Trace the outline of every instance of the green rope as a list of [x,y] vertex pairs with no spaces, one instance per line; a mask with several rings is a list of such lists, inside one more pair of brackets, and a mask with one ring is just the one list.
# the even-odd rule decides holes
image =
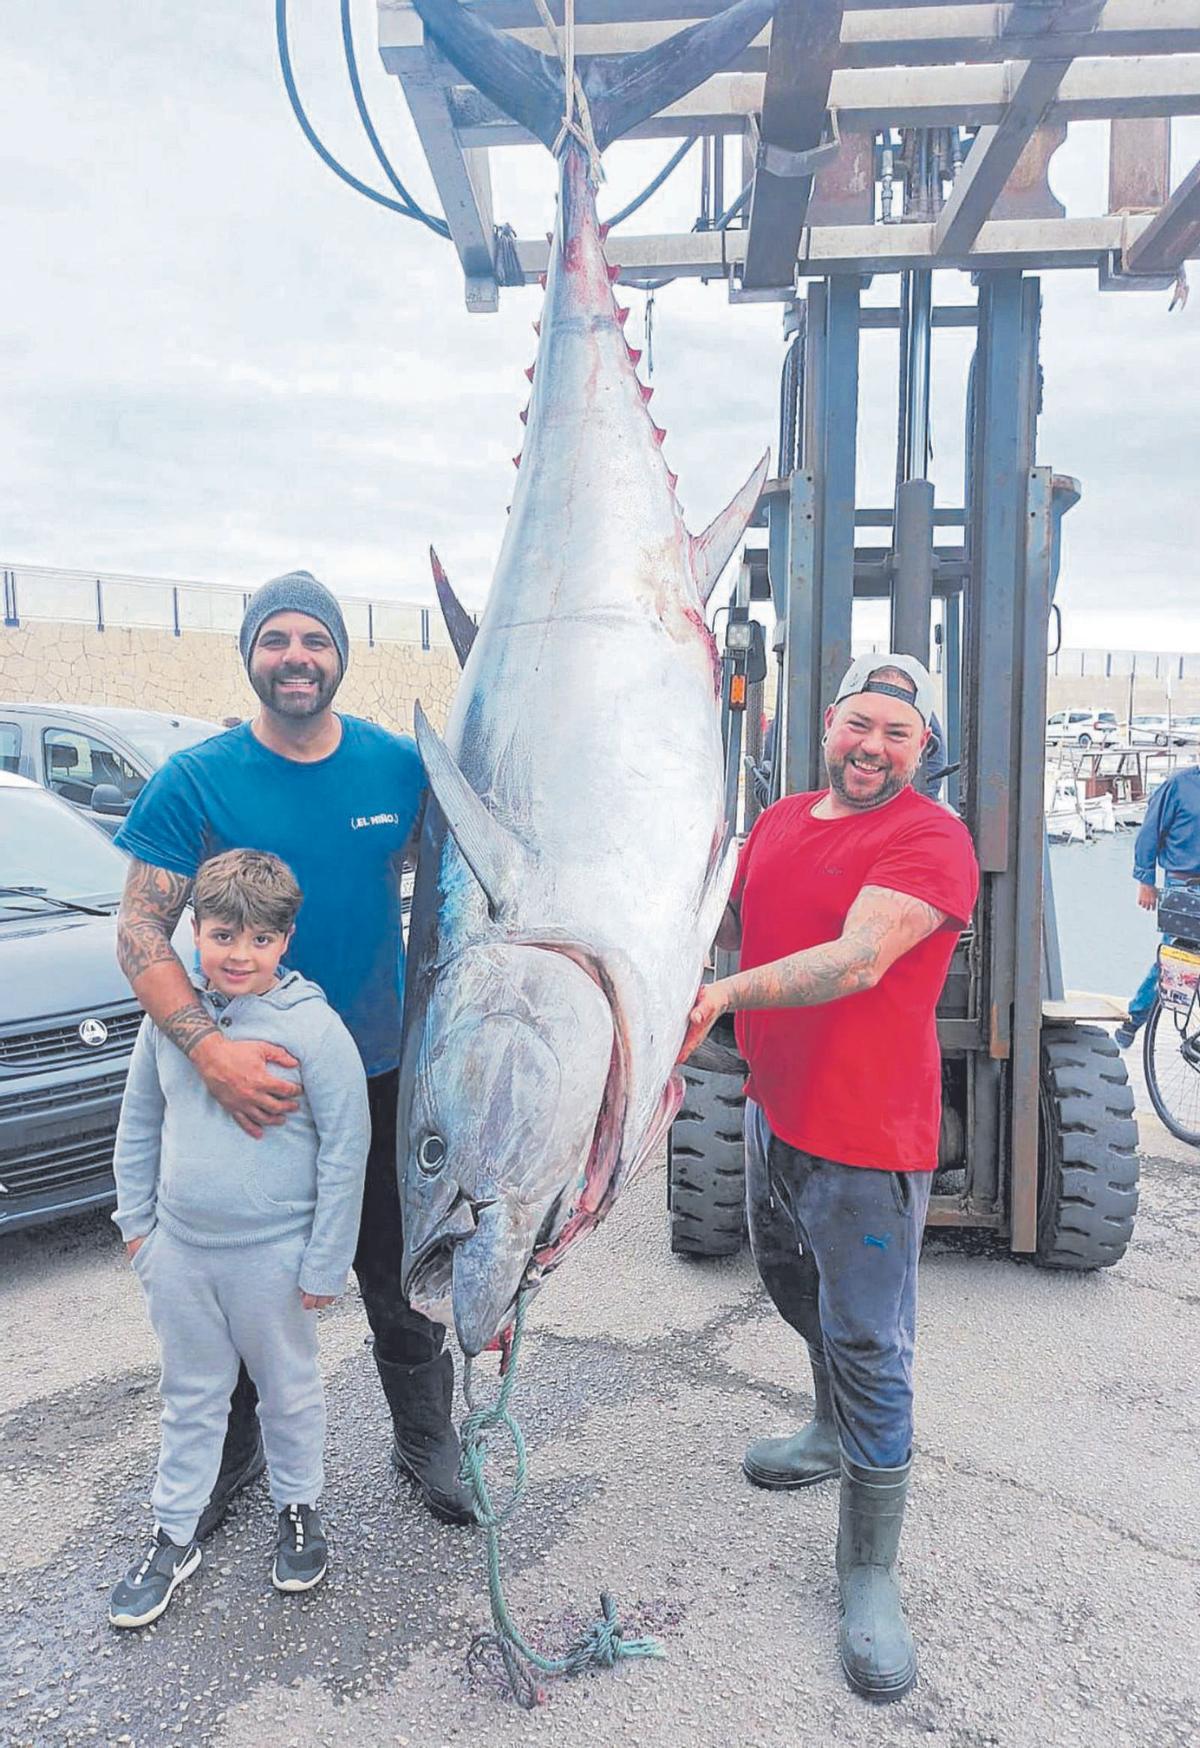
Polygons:
[[[476,1402],[472,1359],[465,1361],[463,1383],[468,1412],[463,1424],[461,1478],[473,1495],[476,1517],[487,1538],[488,1585],[494,1632],[477,1635],[468,1652],[469,1669],[490,1650],[500,1655],[513,1695],[525,1709],[532,1709],[546,1697],[536,1678],[570,1676],[592,1667],[610,1668],[623,1659],[665,1657],[664,1651],[653,1638],[625,1638],[614,1600],[606,1593],[600,1594],[601,1616],[560,1658],[546,1657],[529,1645],[514,1624],[504,1596],[500,1568],[500,1531],[520,1503],[527,1481],[527,1460],[524,1436],[508,1405],[516,1387],[518,1357],[525,1323],[526,1297],[520,1293],[517,1300],[511,1346],[502,1369],[500,1389],[491,1404]],[[516,1469],[510,1493],[501,1506],[494,1505],[484,1476],[489,1434],[500,1428],[512,1442]]]

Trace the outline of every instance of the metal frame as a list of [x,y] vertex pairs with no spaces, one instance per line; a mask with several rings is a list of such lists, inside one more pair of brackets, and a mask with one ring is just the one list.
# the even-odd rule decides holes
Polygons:
[[[1016,1251],[1036,1248],[1039,1164],[1039,1066],[1043,1004],[1063,995],[1042,815],[1041,769],[1046,701],[1046,630],[1056,580],[1061,516],[1080,495],[1074,481],[1054,476],[1035,459],[1039,388],[1039,280],[1012,270],[983,277],[977,306],[935,306],[919,284],[892,310],[861,309],[857,277],[813,283],[793,315],[796,343],[781,399],[781,453],[795,470],[767,487],[765,563],[781,632],[776,646],[782,665],[782,789],[791,792],[820,786],[822,712],[848,659],[853,601],[891,598],[894,645],[930,661],[933,602],[939,603],[947,757],[964,763],[946,791],[969,825],[980,856],[983,882],[974,930],[958,948],[939,1014],[939,1037],[955,1086],[952,1128],[963,1139],[965,1175],[961,1189],[933,1196],[930,1223],[1002,1230]],[[865,327],[895,327],[902,354],[901,473],[894,508],[854,507],[859,335]],[[924,470],[927,406],[918,388],[928,366],[928,344],[940,328],[972,324],[978,333],[967,397],[967,498],[964,507],[937,506]],[[855,546],[856,529],[886,530],[888,545]],[[962,530],[962,545],[953,545],[941,531]]]
[[[723,277],[735,299],[790,299],[799,279],[953,266],[970,270],[1066,267],[1097,269],[1102,287],[1163,284],[1200,248],[1200,165],[1168,199],[1169,117],[1200,114],[1200,9],[1195,0],[1018,0],[1011,4],[897,4],[892,0],[781,0],[775,21],[729,68],[635,130],[635,138],[707,136],[706,164],[725,166],[721,142],[739,138],[751,186],[743,210],[723,229],[647,234],[614,232],[608,252],[625,275]],[[547,264],[544,239],[500,237],[493,215],[488,150],[531,139],[459,76],[430,44],[409,0],[378,0],[380,56],[402,85],[462,264],[468,309],[495,310],[502,284],[535,281]],[[939,211],[885,223],[880,210],[876,140],[888,129],[976,129]],[[577,53],[636,52],[720,7],[721,0],[576,0]],[[1067,123],[1111,118],[1109,211],[1067,220],[1050,194],[1044,172]],[[531,0],[472,0],[482,17],[542,49],[549,45]]]

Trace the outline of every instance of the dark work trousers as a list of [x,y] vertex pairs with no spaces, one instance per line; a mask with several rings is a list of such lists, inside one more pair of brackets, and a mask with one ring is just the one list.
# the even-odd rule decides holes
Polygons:
[[763,1283],[781,1315],[808,1343],[815,1361],[828,1369],[841,1448],[848,1460],[869,1468],[898,1468],[908,1460],[912,1443],[912,1363],[914,1351],[918,1263],[932,1174],[888,1171],[843,1165],[802,1152],[773,1135],[760,1108],[748,1100],[745,1115],[748,1223],[752,1252]]
[[[403,1235],[396,1162],[398,1069],[368,1078],[371,1137],[367,1163],[361,1223],[354,1268],[379,1359],[406,1367],[426,1363],[442,1352],[446,1330],[409,1307],[401,1294],[400,1276]],[[257,1441],[256,1392],[243,1364],[232,1396],[229,1428],[222,1460],[222,1474],[240,1466]]]

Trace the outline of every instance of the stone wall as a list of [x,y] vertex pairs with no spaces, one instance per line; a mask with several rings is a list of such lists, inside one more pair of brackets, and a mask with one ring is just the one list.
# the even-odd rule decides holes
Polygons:
[[[1052,676],[1047,681],[1047,713],[1052,714],[1062,710],[1094,708],[1112,710],[1123,723],[1130,713],[1130,681],[1127,677]],[[1168,705],[1165,681],[1139,675],[1135,680],[1133,698],[1133,714],[1166,714]],[[1169,708],[1174,716],[1200,714],[1200,678],[1174,678]]]
[[[227,716],[248,717],[256,707],[234,636],[186,629],[178,638],[169,632],[114,627],[103,630],[70,623],[26,622],[15,628],[0,628],[0,700],[131,706],[220,720]],[[418,643],[392,641],[370,644],[352,639],[350,663],[337,700],[346,711],[397,730],[412,732],[414,702],[419,698],[435,725],[443,725],[457,684],[458,668],[452,651],[443,646],[424,651]]]

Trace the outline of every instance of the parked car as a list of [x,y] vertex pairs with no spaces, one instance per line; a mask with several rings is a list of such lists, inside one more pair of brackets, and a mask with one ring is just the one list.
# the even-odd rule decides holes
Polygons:
[[1120,726],[1113,711],[1071,710],[1056,713],[1048,719],[1046,727],[1046,741],[1052,744],[1072,744],[1084,747],[1095,745],[1108,746],[1119,740]]
[[139,709],[95,706],[77,708],[53,704],[0,702],[0,771],[21,775],[53,792],[114,834],[148,778],[172,753],[221,732],[219,725],[205,720]]
[[1169,745],[1184,745],[1200,743],[1200,715],[1178,715],[1152,714],[1133,716],[1130,726],[1130,744],[1139,745],[1150,744],[1165,748]]
[[1159,714],[1143,714],[1133,716],[1130,722],[1129,737],[1131,745],[1152,745],[1164,747],[1168,745],[1168,716]]
[[[141,1013],[115,961],[116,914],[128,862],[103,831],[65,802],[19,776],[0,772],[0,1233],[114,1201],[112,1153],[122,1091]],[[175,940],[189,954],[190,926],[184,921]]]
[[1194,746],[1200,743],[1200,715],[1184,715],[1172,719],[1171,730],[1171,744]]

